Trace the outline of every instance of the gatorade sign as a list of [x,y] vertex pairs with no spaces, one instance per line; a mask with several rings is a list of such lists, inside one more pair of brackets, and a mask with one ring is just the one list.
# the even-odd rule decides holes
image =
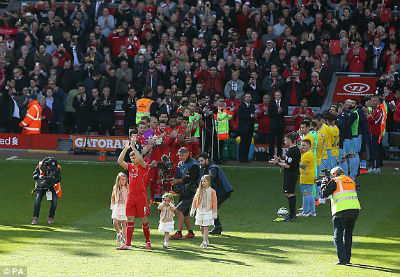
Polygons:
[[338,77],[333,97],[332,101],[334,102],[343,101],[347,99],[351,98],[359,100],[363,97],[370,96],[374,95],[376,90],[376,81],[379,79],[375,77],[359,77],[353,76],[355,77],[349,76],[340,76]]
[[103,150],[107,151],[114,152],[118,149],[123,149],[125,145],[126,138],[125,137],[121,137],[91,136],[72,136],[73,148],[74,149],[97,150]]

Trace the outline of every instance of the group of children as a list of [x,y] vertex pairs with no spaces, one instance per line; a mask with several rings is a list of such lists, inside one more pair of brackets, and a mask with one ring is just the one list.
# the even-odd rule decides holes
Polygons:
[[[217,200],[216,191],[211,188],[211,175],[205,175],[201,178],[199,186],[194,197],[190,213],[190,216],[196,219],[195,224],[200,226],[201,232],[203,236],[203,241],[200,246],[206,250],[209,244],[208,236],[209,232],[208,229],[210,225],[214,225],[214,221],[217,217]],[[112,216],[111,216],[116,233],[116,243],[122,245],[126,242],[127,221],[127,217],[125,213],[125,206],[129,192],[127,178],[126,174],[120,172],[117,176],[112,192],[110,209],[112,210]],[[168,249],[170,235],[168,235],[174,231],[174,211],[175,213],[174,196],[172,193],[164,193],[162,197],[162,201],[158,206],[160,217],[158,231],[164,235],[164,242],[163,247]],[[122,226],[122,234],[121,231],[120,222]]]

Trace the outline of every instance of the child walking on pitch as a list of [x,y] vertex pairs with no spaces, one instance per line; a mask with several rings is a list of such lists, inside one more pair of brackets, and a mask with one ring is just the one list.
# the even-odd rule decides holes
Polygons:
[[214,225],[214,221],[217,217],[217,198],[216,191],[211,188],[211,175],[204,175],[201,179],[199,186],[193,199],[192,206],[190,213],[190,216],[193,217],[196,211],[196,218],[195,225],[201,226],[201,230],[203,237],[203,241],[200,246],[206,249],[209,244],[208,236],[209,232],[207,226]]
[[172,233],[174,230],[174,212],[176,207],[173,203],[173,197],[171,193],[165,193],[162,198],[162,203],[159,204],[158,208],[160,211],[160,220],[158,230],[160,233],[164,234],[164,243],[163,247],[168,249],[169,245],[169,233]]
[[[126,240],[127,223],[126,208],[126,202],[128,194],[128,185],[127,178],[126,174],[120,172],[117,176],[115,182],[112,192],[110,208],[112,211],[112,217],[111,215],[116,232],[116,244],[124,244]],[[122,234],[119,224],[121,221],[122,229]]]

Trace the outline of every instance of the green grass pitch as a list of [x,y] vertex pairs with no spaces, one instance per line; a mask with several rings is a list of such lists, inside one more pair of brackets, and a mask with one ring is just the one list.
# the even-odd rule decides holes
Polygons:
[[[116,164],[78,163],[62,162],[63,186],[63,198],[59,201],[54,226],[48,226],[47,221],[49,203],[44,199],[38,226],[30,226],[34,200],[29,193],[32,188],[32,173],[36,165],[35,161],[9,161],[1,160],[0,165],[1,194],[0,209],[0,266],[27,266],[28,276],[316,276],[400,276],[400,173],[386,169],[382,174],[361,176],[358,181],[363,188],[359,194],[362,210],[355,226],[352,262],[361,266],[336,266],[332,264],[337,260],[334,245],[329,202],[317,208],[318,217],[314,218],[298,218],[295,223],[273,223],[278,208],[288,205],[281,188],[282,175],[278,169],[259,166],[244,167],[226,166],[224,170],[234,186],[235,190],[230,199],[222,206],[220,213],[224,231],[222,236],[210,237],[210,247],[206,250],[200,249],[201,233],[196,225],[195,231],[197,238],[192,240],[171,241],[169,249],[162,249],[163,237],[157,230],[159,217],[155,205],[151,209],[150,224],[153,250],[146,250],[140,222],[136,220],[132,251],[115,251],[115,233],[111,223],[109,205],[111,191],[116,174],[121,170]],[[299,207],[301,198],[298,194],[297,199]]]

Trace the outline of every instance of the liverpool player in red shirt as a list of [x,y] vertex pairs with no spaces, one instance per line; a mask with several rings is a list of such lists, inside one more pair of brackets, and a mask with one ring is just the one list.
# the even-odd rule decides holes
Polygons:
[[[129,191],[126,206],[126,215],[128,220],[127,233],[127,238],[125,244],[117,248],[117,250],[131,250],[131,242],[134,229],[134,220],[137,216],[141,221],[147,249],[152,249],[149,238],[150,234],[150,229],[147,218],[150,213],[147,201],[147,190],[148,168],[140,153],[136,149],[135,147],[131,147],[131,143],[126,141],[125,147],[119,156],[118,163],[124,169],[129,171]],[[125,155],[129,148],[131,148],[130,158],[133,163],[126,163],[124,160]],[[132,143],[135,144],[134,139]]]

